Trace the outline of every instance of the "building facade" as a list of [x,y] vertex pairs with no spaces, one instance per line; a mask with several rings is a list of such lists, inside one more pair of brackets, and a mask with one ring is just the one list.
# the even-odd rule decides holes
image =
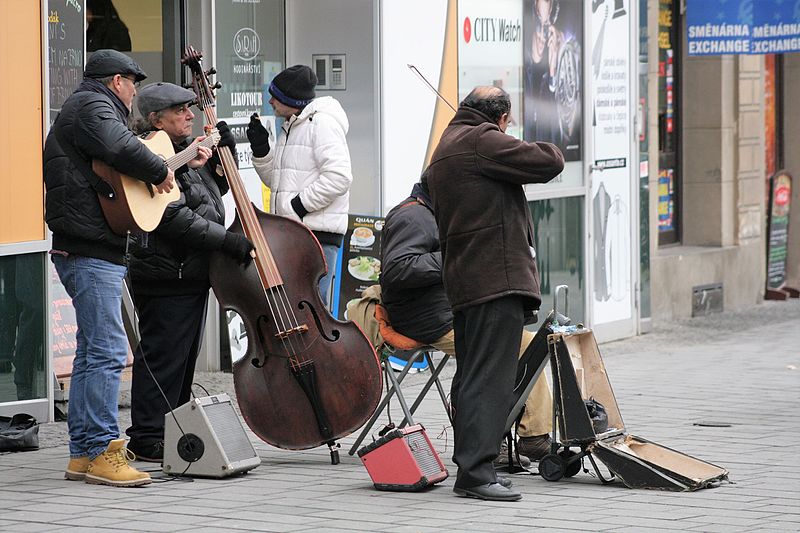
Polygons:
[[[251,168],[245,125],[254,111],[274,133],[281,126],[269,107],[267,88],[272,77],[288,65],[310,64],[321,78],[316,94],[333,96],[341,102],[350,120],[348,139],[353,162],[352,213],[380,217],[405,197],[420,176],[457,103],[476,85],[501,85],[513,99],[510,134],[526,140],[548,140],[559,145],[567,158],[565,172],[551,183],[526,187],[534,222],[545,310],[551,308],[555,286],[568,284],[568,312],[575,320],[593,327],[601,341],[646,332],[653,323],[719,309],[736,310],[758,304],[763,298],[767,274],[768,179],[781,169],[800,174],[800,157],[785,148],[799,138],[797,84],[800,79],[799,54],[689,56],[686,14],[693,0],[405,0],[335,0],[0,0],[4,17],[0,34],[0,64],[17,82],[0,86],[0,145],[11,168],[2,179],[7,193],[0,200],[0,413],[29,412],[41,420],[52,420],[60,384],[67,385],[75,344],[75,315],[47,256],[50,241],[43,220],[42,148],[44,136],[64,101],[81,80],[83,64],[95,49],[115,46],[138,60],[152,81],[188,82],[188,74],[179,61],[187,44],[203,52],[203,65],[217,70],[217,116],[231,124],[238,141],[239,165],[252,201],[268,210],[269,196]],[[223,369],[232,345],[247,342],[228,314],[211,303],[202,369]],[[785,278],[787,285],[800,285],[800,218],[790,218]]]

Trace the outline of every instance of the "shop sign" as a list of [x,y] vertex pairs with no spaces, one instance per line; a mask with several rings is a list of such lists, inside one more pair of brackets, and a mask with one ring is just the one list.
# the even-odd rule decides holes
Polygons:
[[217,115],[221,118],[247,118],[255,112],[260,114],[264,112],[271,113],[268,104],[269,96],[266,90],[267,85],[278,72],[283,68],[280,62],[268,61],[265,41],[275,36],[269,34],[271,21],[276,11],[272,2],[243,2],[239,0],[217,0],[215,4],[216,8],[216,61],[217,79],[223,84],[217,93]]
[[783,287],[786,276],[786,267],[788,240],[789,219],[791,204],[792,178],[787,172],[780,172],[770,179],[770,199],[768,215],[767,275],[767,289],[779,289]]
[[800,51],[800,2],[783,0],[688,0],[686,9],[687,23],[688,55],[757,54],[771,54],[795,52]]
[[379,217],[356,215],[349,215],[348,226],[339,255],[338,268],[336,272],[333,291],[333,303],[334,315],[341,319],[345,319],[346,306],[351,300],[360,298],[364,290],[372,285],[378,284],[381,265],[381,236],[385,218]]
[[458,4],[458,17],[461,29],[458,41],[458,70],[459,100],[463,99],[475,86],[490,85],[502,87],[511,97],[511,119],[506,133],[518,138],[522,138],[522,84],[521,80],[522,64],[522,0],[498,0],[490,3],[480,0],[460,0]]

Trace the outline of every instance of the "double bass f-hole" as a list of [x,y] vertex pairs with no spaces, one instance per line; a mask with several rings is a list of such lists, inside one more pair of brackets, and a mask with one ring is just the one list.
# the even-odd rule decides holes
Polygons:
[[330,342],[336,342],[340,337],[340,333],[338,329],[332,329],[329,337],[321,322],[318,314],[314,306],[309,302],[303,299],[298,306],[301,311],[307,306],[312,315],[318,330],[324,339]]

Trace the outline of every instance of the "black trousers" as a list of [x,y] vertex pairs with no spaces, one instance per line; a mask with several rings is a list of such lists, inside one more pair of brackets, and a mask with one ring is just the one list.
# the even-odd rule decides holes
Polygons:
[[495,482],[497,478],[492,462],[499,453],[505,422],[513,403],[513,390],[524,318],[522,298],[518,296],[508,296],[470,307],[454,313],[454,331],[457,368],[452,382],[451,401],[455,409],[454,430],[454,462],[459,466],[455,486],[465,488]]
[[[201,294],[169,296],[134,295],[134,302],[138,313],[141,342],[134,355],[131,395],[131,413],[132,425],[125,431],[137,445],[149,445],[164,439],[164,414],[187,402],[190,398],[195,366],[204,331],[208,293]],[[168,405],[158,389],[156,381],[161,387],[168,401]],[[153,375],[147,370],[148,365]]]

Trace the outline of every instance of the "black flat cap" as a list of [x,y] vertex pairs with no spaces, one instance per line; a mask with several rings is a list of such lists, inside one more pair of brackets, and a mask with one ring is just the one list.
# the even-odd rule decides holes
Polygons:
[[101,49],[93,53],[85,67],[84,74],[84,78],[102,78],[116,74],[125,75],[134,75],[136,81],[141,81],[147,78],[146,74],[138,64],[132,59],[126,55],[118,51],[110,49]]
[[167,82],[156,82],[148,85],[138,91],[137,102],[137,106],[142,116],[146,118],[151,112],[155,112],[175,106],[196,101],[196,94],[192,91]]

